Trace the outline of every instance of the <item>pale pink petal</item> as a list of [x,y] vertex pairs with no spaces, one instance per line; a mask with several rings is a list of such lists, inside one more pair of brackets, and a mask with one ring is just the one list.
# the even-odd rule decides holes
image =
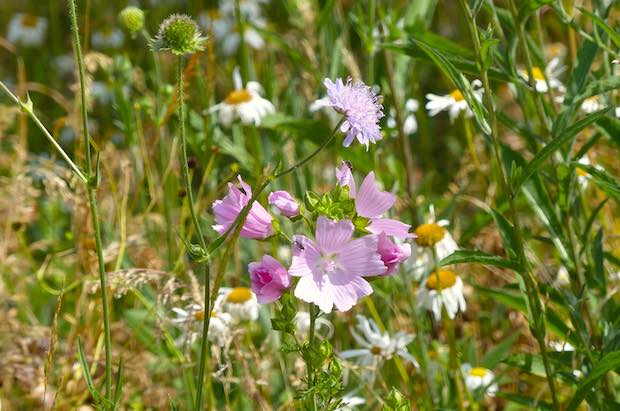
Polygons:
[[348,273],[355,276],[367,276],[380,275],[385,273],[387,269],[377,252],[377,237],[373,235],[369,235],[349,242],[342,250],[339,254],[338,258],[344,272]]
[[338,253],[345,244],[351,239],[354,229],[353,224],[348,220],[334,221],[322,216],[320,216],[317,221],[316,230],[316,239],[319,250],[323,253],[328,254]]
[[393,219],[381,218],[373,218],[370,225],[366,229],[370,232],[375,234],[379,234],[383,232],[387,235],[396,237],[401,238],[408,238],[413,237],[413,234],[409,233],[411,226],[402,222]]
[[374,172],[370,172],[363,181],[356,197],[356,210],[358,214],[364,217],[371,218],[379,217],[393,206],[396,200],[396,196],[392,193],[381,191],[378,188],[375,182]]
[[361,277],[354,277],[350,278],[345,282],[339,283],[346,275],[341,276],[333,276],[330,280],[332,284],[333,303],[339,311],[347,311],[353,307],[357,302],[359,298],[372,294],[373,290],[369,283]]
[[289,274],[296,277],[311,276],[313,275],[313,270],[320,258],[320,254],[316,245],[313,241],[304,236],[296,235],[294,238],[292,249],[292,263],[289,269]]
[[294,293],[295,297],[307,302],[316,304],[324,313],[331,313],[333,306],[333,297],[331,292],[331,288],[324,286],[324,281],[319,277],[318,279],[310,276],[304,276],[306,277],[301,277],[297,285]]

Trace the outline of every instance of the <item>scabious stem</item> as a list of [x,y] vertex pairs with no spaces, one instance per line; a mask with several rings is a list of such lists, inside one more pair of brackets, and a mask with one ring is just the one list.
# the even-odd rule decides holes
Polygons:
[[[524,242],[515,200],[516,196],[512,189],[503,164],[494,104],[488,74],[481,59],[481,47],[479,34],[474,18],[466,0],[458,0],[463,10],[472,40],[477,61],[481,76],[484,89],[483,99],[490,118],[491,133],[490,138],[492,142],[494,156],[501,175],[500,183],[508,198],[511,215],[515,233],[517,249],[516,250],[520,271],[526,290],[526,295],[533,316],[531,327],[539,346],[552,399],[554,409],[559,410],[560,408],[554,376],[547,353],[545,342],[545,320],[537,284],[525,255]],[[530,73],[530,79],[534,78]]]
[[105,358],[105,386],[106,390],[105,395],[106,400],[110,401],[112,393],[111,387],[112,381],[110,317],[107,290],[105,267],[105,262],[103,256],[103,249],[99,219],[96,198],[96,192],[98,169],[93,173],[91,152],[90,149],[90,138],[88,128],[88,118],[86,96],[86,89],[83,58],[79,36],[75,0],[69,0],[69,8],[72,30],[74,47],[76,55],[79,78],[81,97],[81,109],[83,132],[83,141],[85,156],[85,171],[87,179],[86,187],[94,232],[95,238],[102,303],[104,330]]

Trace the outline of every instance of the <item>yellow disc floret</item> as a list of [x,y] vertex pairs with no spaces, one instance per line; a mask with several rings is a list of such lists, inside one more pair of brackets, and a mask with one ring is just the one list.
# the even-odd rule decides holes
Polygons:
[[248,301],[252,298],[252,293],[250,289],[246,287],[236,287],[231,290],[228,294],[226,300],[227,302],[236,304],[240,304],[244,303]]
[[252,100],[252,96],[247,90],[244,89],[240,90],[231,91],[225,99],[224,102],[229,105],[238,105]]
[[473,367],[469,372],[470,375],[473,376],[482,378],[483,377],[488,373],[488,370],[486,368],[480,367]]
[[417,227],[415,231],[416,237],[417,235],[416,242],[417,244],[424,247],[431,247],[444,238],[445,234],[445,228],[435,223],[426,223]]
[[432,272],[429,276],[426,282],[426,288],[440,291],[451,287],[455,284],[457,279],[457,275],[453,271],[441,269],[437,272]]
[[450,97],[451,97],[457,102],[465,100],[463,95],[459,89],[455,89],[450,93]]

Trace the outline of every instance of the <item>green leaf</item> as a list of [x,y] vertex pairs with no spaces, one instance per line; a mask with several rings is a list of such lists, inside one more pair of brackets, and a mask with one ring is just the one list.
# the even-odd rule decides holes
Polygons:
[[520,331],[516,331],[503,340],[501,343],[492,348],[486,352],[482,360],[482,365],[489,369],[494,369],[509,353],[515,342],[522,334]]
[[597,120],[596,124],[597,128],[607,135],[616,145],[620,146],[620,121],[616,119],[611,116],[606,116]]
[[519,266],[517,262],[502,258],[501,257],[485,253],[481,251],[469,250],[458,250],[440,261],[438,265],[442,266],[455,264],[472,263],[476,263],[504,268],[516,271],[519,271]]
[[602,79],[595,80],[588,83],[585,87],[582,92],[575,96],[575,101],[580,102],[588,98],[616,90],[620,88],[620,76],[616,75],[616,76],[607,77]]
[[584,8],[579,8],[580,11],[585,15],[591,18],[597,26],[603,30],[610,38],[616,47],[620,49],[620,35],[611,27],[600,17],[594,14],[588,10]]
[[541,168],[545,161],[557,150],[563,145],[569,141],[581,131],[602,117],[607,113],[608,109],[603,109],[588,115],[563,131],[560,136],[556,137],[543,148],[536,155],[524,168],[520,178],[513,183],[513,190],[518,191],[525,181],[526,181]]
[[99,404],[103,398],[99,392],[94,385],[94,384],[86,356],[84,352],[83,344],[81,339],[78,335],[78,354],[80,363],[85,380],[88,389],[95,402]]
[[302,119],[280,113],[275,113],[266,116],[261,119],[260,128],[272,130],[279,132],[287,132],[293,134],[299,138],[311,140],[319,144],[322,137],[330,134],[330,128],[323,122],[311,119]]
[[495,221],[501,236],[503,244],[504,249],[507,255],[513,260],[517,259],[517,254],[518,244],[514,228],[511,223],[507,220],[503,216],[499,211],[495,209],[491,209],[491,213]]
[[573,165],[587,172],[591,176],[593,180],[607,195],[615,200],[620,204],[620,185],[617,180],[610,175],[605,171],[591,165],[582,164],[578,162],[574,162]]
[[118,369],[116,379],[116,384],[113,399],[113,403],[114,411],[120,407],[120,403],[122,394],[122,389],[124,382],[124,360],[122,356],[121,357],[118,365]]
[[580,383],[572,399],[568,405],[567,411],[575,411],[589,393],[591,393],[594,386],[600,379],[604,377],[607,372],[620,368],[620,351],[616,351],[603,356],[588,374]]
[[529,397],[524,395],[513,393],[501,392],[496,393],[497,397],[499,397],[523,406],[525,407],[522,409],[539,410],[553,410],[552,405],[536,398]]

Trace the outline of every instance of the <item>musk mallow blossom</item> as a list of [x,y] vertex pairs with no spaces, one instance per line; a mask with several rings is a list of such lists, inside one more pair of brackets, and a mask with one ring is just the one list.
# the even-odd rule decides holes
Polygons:
[[[211,226],[219,233],[223,235],[248,203],[252,195],[251,187],[242,180],[241,176],[238,176],[240,188],[231,183],[228,184],[229,192],[223,199],[219,199],[214,202],[212,206],[217,224]],[[261,204],[255,201],[252,205],[240,233],[240,236],[253,239],[263,239],[268,237],[273,234],[273,230],[272,223],[273,217],[265,210]]]
[[382,139],[381,131],[378,122],[384,116],[380,97],[369,86],[358,80],[354,81],[349,77],[345,83],[341,78],[337,78],[335,83],[330,79],[324,79],[324,85],[327,90],[327,96],[314,102],[314,107],[331,107],[345,117],[340,129],[346,135],[343,143],[343,147],[349,147],[355,138],[368,149],[370,144]]
[[377,236],[369,235],[353,240],[354,226],[350,220],[333,221],[321,215],[317,221],[316,226],[315,241],[302,235],[294,235],[292,264],[289,270],[291,276],[300,277],[293,295],[302,300],[317,305],[323,312],[330,313],[334,306],[341,311],[347,311],[355,305],[358,299],[371,294],[373,290],[370,284],[361,276],[373,276],[385,274],[387,269],[377,252]]
[[379,253],[380,257],[387,269],[385,275],[393,275],[398,269],[401,263],[407,260],[411,254],[411,245],[406,243],[401,245],[393,243],[383,231],[379,236],[377,248],[377,252]]
[[268,203],[276,207],[281,214],[289,218],[298,216],[300,211],[300,206],[298,202],[287,191],[279,190],[280,191],[271,192],[268,197]]
[[356,211],[357,215],[370,219],[370,225],[366,228],[370,233],[377,234],[385,233],[386,235],[401,238],[406,238],[411,237],[409,230],[411,226],[397,220],[382,217],[394,204],[397,198],[395,194],[380,190],[376,183],[374,172],[370,172],[364,179],[357,191],[354,180],[352,176],[349,163],[344,162],[336,172],[338,184],[349,187],[349,196],[354,198]]
[[290,278],[288,273],[281,263],[274,258],[268,255],[264,255],[261,262],[249,262],[248,269],[251,280],[251,286],[252,290],[256,295],[258,303],[263,304],[267,304],[275,301],[279,299],[284,289],[288,288],[290,284]]

